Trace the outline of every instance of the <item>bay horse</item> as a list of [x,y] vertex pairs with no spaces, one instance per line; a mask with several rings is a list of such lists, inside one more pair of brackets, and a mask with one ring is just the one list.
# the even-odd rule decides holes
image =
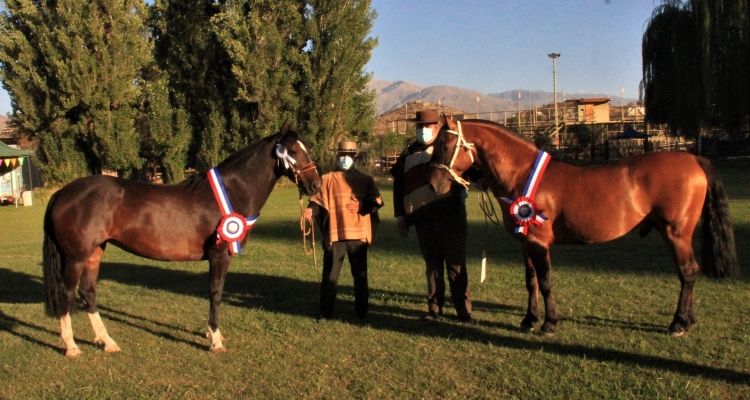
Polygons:
[[441,128],[435,142],[431,175],[431,184],[437,193],[446,193],[454,181],[467,185],[460,175],[473,164],[480,168],[501,207],[505,229],[520,241],[525,264],[528,295],[527,312],[521,323],[521,329],[532,331],[539,320],[538,292],[542,294],[546,314],[540,333],[552,337],[560,317],[554,300],[550,246],[554,244],[587,244],[611,241],[639,227],[641,237],[645,237],[651,229],[656,229],[662,237],[677,267],[681,288],[676,312],[668,330],[671,336],[682,336],[696,321],[693,310],[694,286],[700,268],[695,259],[692,246],[692,236],[702,213],[702,262],[705,272],[712,277],[736,276],[739,272],[733,229],[726,196],[721,181],[708,160],[682,152],[648,153],[622,159],[617,162],[599,166],[579,167],[548,157],[531,142],[500,124],[481,120],[467,120],[456,122],[443,116]]
[[[108,242],[133,254],[153,260],[180,261],[209,260],[209,310],[207,336],[210,341],[210,352],[226,352],[219,329],[219,310],[225,278],[232,258],[228,242],[217,240],[217,227],[224,217],[238,214],[245,217],[258,215],[279,178],[284,174],[296,183],[300,190],[310,195],[318,192],[321,182],[315,163],[311,161],[299,134],[284,124],[280,132],[255,142],[224,160],[213,171],[217,171],[234,214],[228,214],[221,209],[208,174],[198,174],[180,183],[163,185],[99,175],[80,178],[64,186],[50,198],[44,218],[43,273],[47,314],[60,319],[61,336],[66,347],[66,356],[75,357],[82,354],[73,338],[70,314],[74,306],[75,288],[80,283],[78,291],[94,331],[96,343],[104,346],[105,352],[117,352],[121,349],[108,334],[97,311],[96,300],[96,284],[103,252]],[[243,246],[249,237],[233,237],[235,243]]]

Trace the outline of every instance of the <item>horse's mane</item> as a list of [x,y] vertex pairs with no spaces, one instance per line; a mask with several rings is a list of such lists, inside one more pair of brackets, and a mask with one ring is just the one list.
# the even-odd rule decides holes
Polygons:
[[272,141],[278,140],[280,133],[275,134],[255,141],[231,155],[219,163],[218,166],[224,166],[228,165],[233,164],[239,160],[245,160],[249,154],[257,152],[259,148]]

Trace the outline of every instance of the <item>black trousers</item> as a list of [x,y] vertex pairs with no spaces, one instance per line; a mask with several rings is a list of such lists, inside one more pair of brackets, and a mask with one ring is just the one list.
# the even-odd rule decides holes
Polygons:
[[449,211],[445,211],[420,221],[415,226],[419,244],[426,266],[426,272],[428,291],[428,311],[441,316],[445,299],[445,291],[444,270],[448,270],[448,279],[452,300],[459,318],[464,319],[470,317],[472,312],[468,276],[466,266],[466,252],[467,226],[465,205],[460,203]]
[[367,258],[368,246],[366,242],[357,240],[345,240],[332,243],[330,250],[325,248],[320,297],[320,315],[325,318],[330,318],[334,310],[336,298],[338,277],[343,263],[344,256],[348,255],[354,285],[355,313],[359,318],[364,318],[367,314],[369,306],[369,292],[367,274]]

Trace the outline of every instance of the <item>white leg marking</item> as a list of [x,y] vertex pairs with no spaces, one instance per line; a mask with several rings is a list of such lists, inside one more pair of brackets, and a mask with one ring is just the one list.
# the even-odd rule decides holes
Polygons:
[[74,358],[80,355],[81,352],[73,338],[72,325],[70,315],[71,314],[67,313],[62,317],[60,319],[61,337],[66,347],[66,356],[69,357]]
[[206,337],[211,341],[210,351],[214,353],[222,353],[226,352],[226,349],[222,343],[223,337],[218,329],[215,331],[210,330],[212,329],[208,325]]
[[88,316],[95,334],[94,342],[97,344],[103,344],[105,352],[118,352],[122,350],[116,343],[109,335],[102,321],[99,312],[94,313],[88,313]]

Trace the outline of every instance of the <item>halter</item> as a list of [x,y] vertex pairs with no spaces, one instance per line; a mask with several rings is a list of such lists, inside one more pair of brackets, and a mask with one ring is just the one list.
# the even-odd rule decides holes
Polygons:
[[472,150],[474,148],[474,144],[466,141],[463,135],[461,125],[461,121],[457,121],[458,131],[446,129],[446,132],[456,135],[457,139],[449,165],[445,165],[440,163],[433,163],[432,166],[436,168],[447,170],[455,181],[468,189],[470,182],[469,182],[458,175],[453,169],[454,164],[457,158],[460,148],[464,148],[469,154],[472,165],[474,161]]
[[278,159],[279,167],[283,163],[285,169],[291,172],[295,183],[295,185],[299,185],[298,180],[298,176],[302,173],[316,168],[316,165],[314,161],[312,161],[301,168],[296,168],[297,161],[289,155],[287,150],[282,144],[278,143],[275,148],[275,154]]

